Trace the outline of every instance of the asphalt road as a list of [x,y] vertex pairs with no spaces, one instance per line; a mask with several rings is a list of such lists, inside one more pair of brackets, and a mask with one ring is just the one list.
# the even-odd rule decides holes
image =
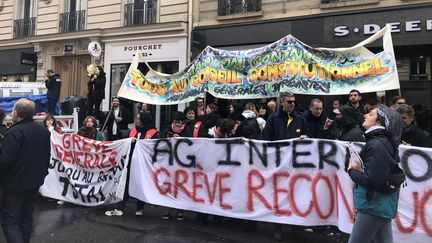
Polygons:
[[[109,217],[104,214],[106,208],[90,208],[70,204],[58,205],[55,201],[40,197],[34,213],[34,222],[31,243],[79,243],[116,242],[151,243],[155,242],[159,243],[222,242],[227,243],[246,242],[250,243],[275,242],[272,235],[273,225],[268,223],[258,222],[255,228],[248,228],[243,221],[234,219],[225,219],[220,223],[214,223],[211,216],[206,224],[198,224],[195,212],[186,212],[184,221],[178,221],[173,217],[169,220],[163,220],[161,216],[164,208],[157,206],[145,205],[144,216],[135,216],[135,200],[130,200],[122,217],[115,216]],[[311,242],[330,243],[337,242],[337,237],[331,237],[321,232],[308,233],[301,230],[293,230],[288,226],[283,226],[283,242],[304,243]],[[2,234],[0,234],[0,242],[6,242]]]

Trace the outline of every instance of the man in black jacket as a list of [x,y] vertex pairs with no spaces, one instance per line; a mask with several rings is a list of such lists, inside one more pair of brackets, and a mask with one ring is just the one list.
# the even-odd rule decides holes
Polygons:
[[402,118],[403,123],[402,144],[407,145],[417,146],[424,147],[431,147],[430,136],[428,132],[423,130],[419,128],[415,120],[414,113],[414,109],[410,106],[405,104],[401,104],[397,110]]
[[51,115],[56,115],[56,105],[58,101],[60,96],[61,86],[61,81],[60,76],[59,74],[55,74],[53,70],[49,69],[46,74],[47,79],[45,81],[45,85],[48,90],[47,92],[47,96],[48,100],[47,107],[48,113]]
[[48,129],[34,122],[32,117],[35,112],[35,106],[34,102],[26,99],[19,99],[15,105],[12,114],[12,118],[14,125],[10,127],[0,147],[0,178],[4,193],[1,209],[3,220],[2,226],[5,237],[8,242],[29,242],[32,228],[32,216],[36,201],[38,189],[43,183],[45,177],[48,173],[48,169],[50,158],[50,133]]

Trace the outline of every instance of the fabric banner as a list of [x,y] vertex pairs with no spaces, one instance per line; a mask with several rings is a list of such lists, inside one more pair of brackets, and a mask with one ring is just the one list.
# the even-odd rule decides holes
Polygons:
[[[351,232],[353,219],[352,187],[353,183],[344,168],[349,159],[349,152],[345,142],[319,139],[289,140],[270,142],[254,140],[193,138],[173,138],[171,139],[147,140],[138,140],[132,159],[129,191],[131,196],[152,204],[192,211],[243,219],[300,225],[335,225],[345,232]],[[408,177],[407,186],[401,189],[397,219],[393,221],[394,239],[398,242],[432,242],[432,149],[404,146],[400,146],[401,164]],[[355,148],[360,151],[363,143],[355,143]]]
[[85,138],[75,134],[60,134],[53,132],[51,136],[51,158],[49,168],[49,173],[45,179],[44,183],[39,190],[42,195],[48,197],[69,202],[75,204],[87,206],[93,206],[111,204],[122,200],[125,188],[127,175],[127,169],[131,144],[131,138],[114,141],[98,141]]
[[[227,51],[207,46],[188,67],[172,75],[160,73],[150,67],[141,54],[137,52],[118,92],[118,96],[141,102],[153,104],[177,104],[191,101],[196,97],[208,92],[217,97],[233,99],[244,99],[278,97],[280,92],[287,91],[297,94],[330,95],[348,94],[350,90],[357,89],[363,93],[399,89],[399,83],[390,30],[386,27],[366,40],[351,48],[313,48],[303,43],[291,35],[285,37],[278,41],[264,47],[242,51]],[[376,53],[370,51],[364,46],[380,39],[383,43],[383,51]],[[137,67],[140,62],[146,63],[150,71],[144,76]]]

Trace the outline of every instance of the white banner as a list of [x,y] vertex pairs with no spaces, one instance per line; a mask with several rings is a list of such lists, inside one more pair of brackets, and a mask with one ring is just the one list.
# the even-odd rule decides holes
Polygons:
[[98,141],[82,137],[75,134],[64,134],[52,133],[51,138],[51,157],[49,169],[49,173],[40,189],[40,193],[44,196],[61,200],[84,206],[94,206],[114,203],[122,200],[125,188],[131,143],[131,138],[114,141]]
[[[345,232],[351,232],[353,217],[352,189],[353,183],[344,169],[349,157],[345,142],[329,140],[312,139],[269,142],[255,140],[186,138],[174,138],[170,139],[148,140],[138,140],[132,159],[129,190],[130,195],[146,202],[169,207],[237,218],[297,225],[335,225]],[[432,242],[432,149],[414,147],[400,146],[401,163],[408,176],[408,186],[401,189],[398,214],[393,226],[395,242]],[[363,144],[356,142],[356,147],[360,150]]]

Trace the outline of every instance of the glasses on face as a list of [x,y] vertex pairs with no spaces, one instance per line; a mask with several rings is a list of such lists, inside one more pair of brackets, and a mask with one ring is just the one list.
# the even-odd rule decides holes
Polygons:
[[405,102],[398,102],[395,104],[401,105],[405,104]]
[[287,100],[286,102],[289,104],[295,104],[295,100]]

